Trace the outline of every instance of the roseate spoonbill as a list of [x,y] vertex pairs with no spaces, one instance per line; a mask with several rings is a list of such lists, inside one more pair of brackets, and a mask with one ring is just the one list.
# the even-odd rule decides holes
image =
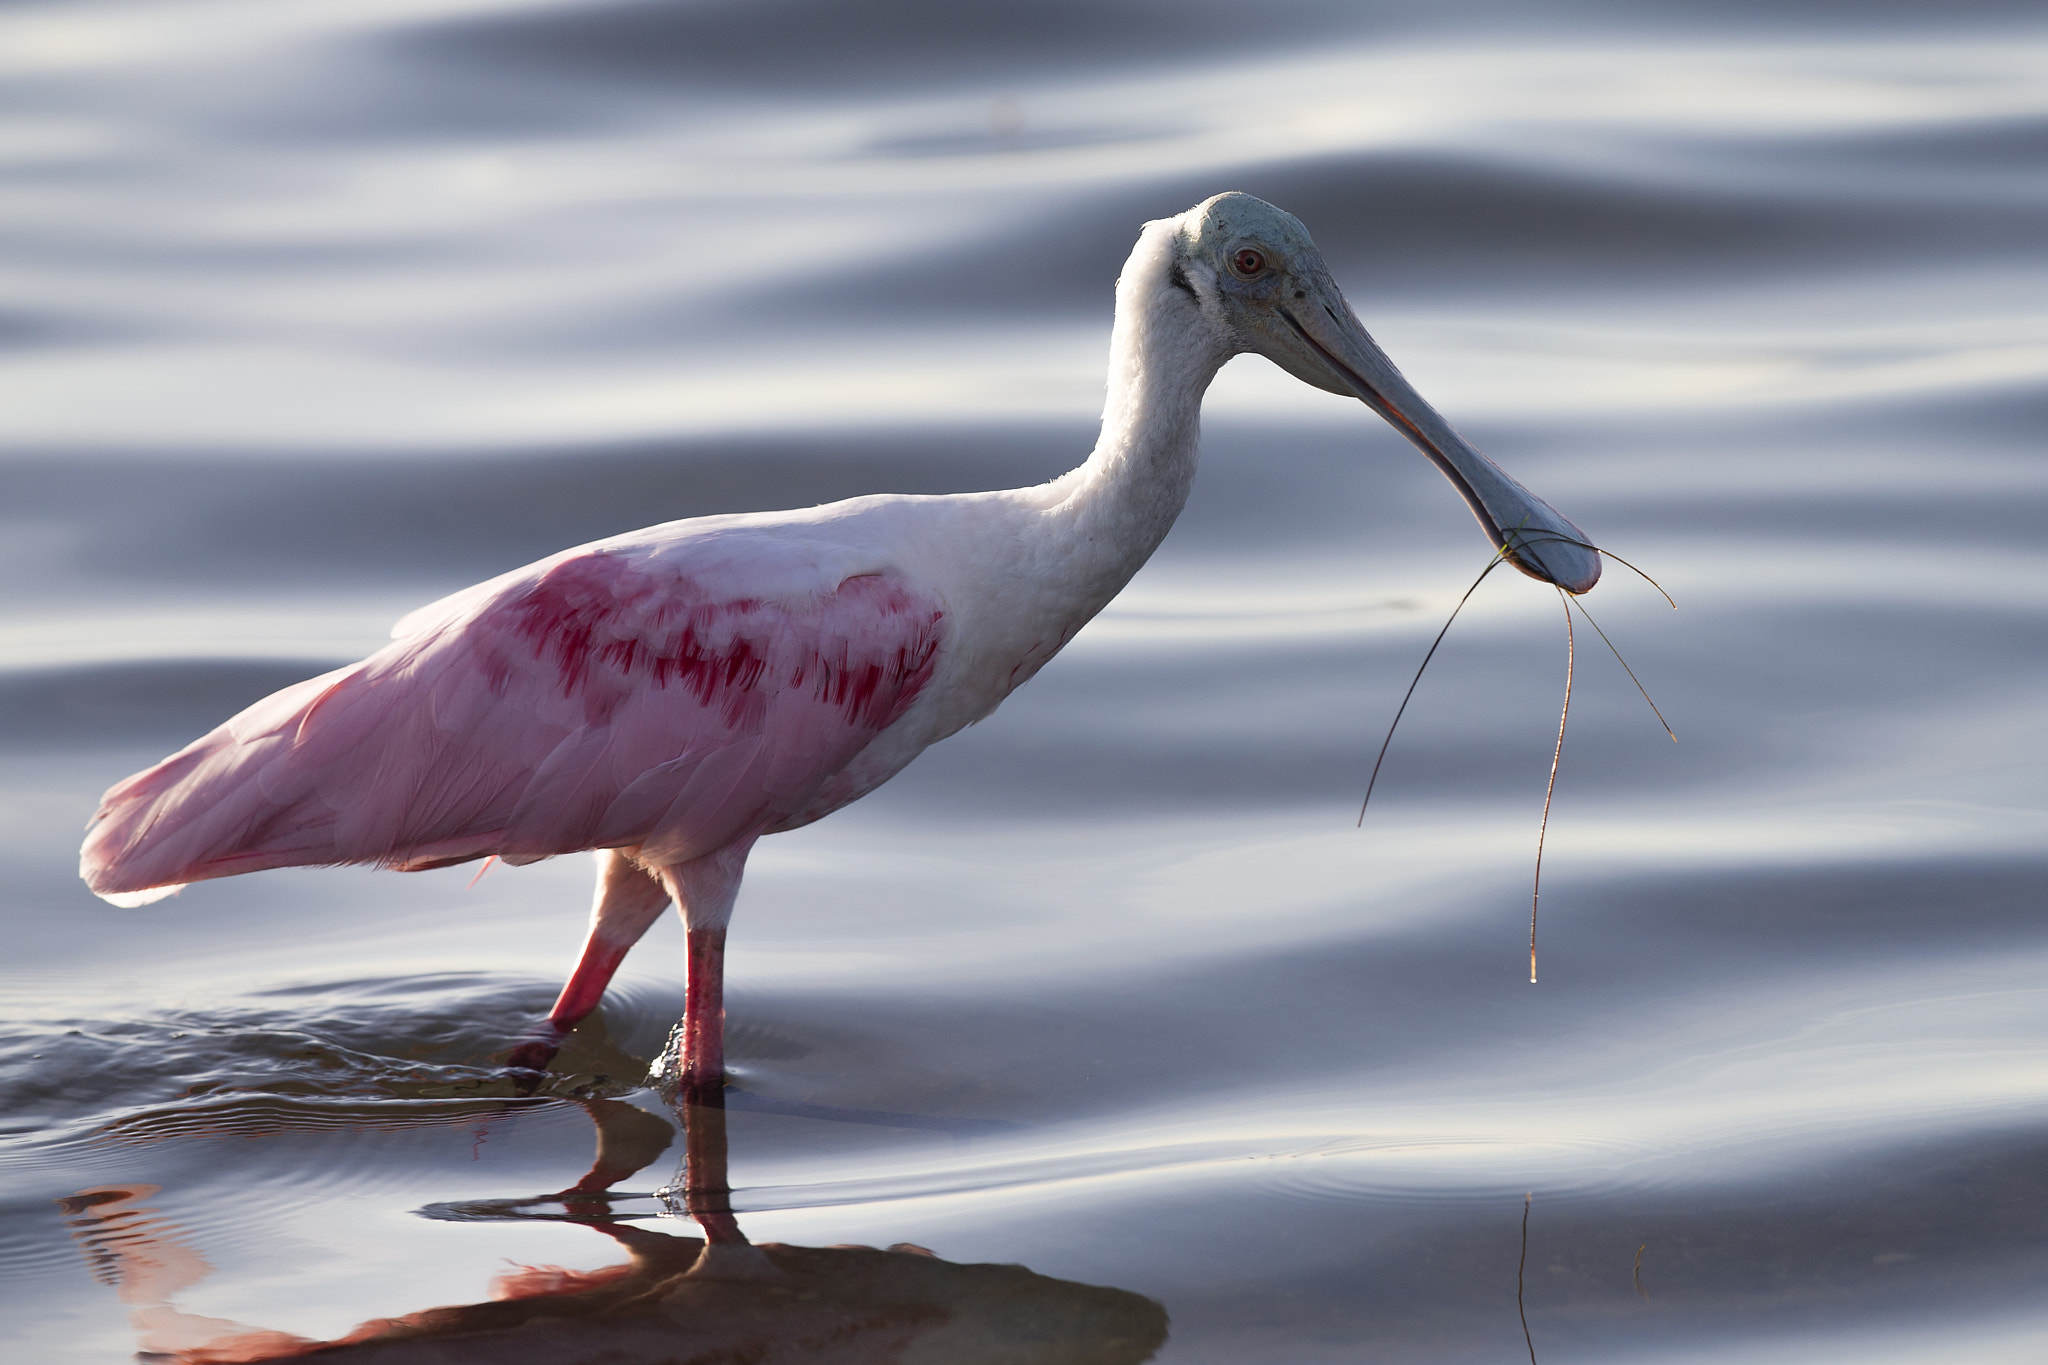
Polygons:
[[810,509],[681,520],[578,547],[450,596],[399,621],[391,644],[359,663],[281,690],[105,796],[83,848],[82,876],[115,904],[145,904],[194,881],[286,865],[361,863],[415,871],[494,855],[514,864],[595,849],[598,885],[585,946],[540,1035],[514,1052],[514,1065],[542,1067],[566,1032],[595,1008],[624,955],[672,900],[687,924],[687,986],[680,1075],[692,1090],[723,1085],[722,969],[726,928],[750,848],[761,835],[799,828],[877,788],[930,744],[989,714],[1115,596],[1162,540],[1184,504],[1196,469],[1201,398],[1224,361],[1255,351],[1312,386],[1361,399],[1419,447],[1458,488],[1499,552],[1524,573],[1578,594],[1598,581],[1600,558],[1577,528],[1466,443],[1408,384],[1358,321],[1299,220],[1251,196],[1232,192],[1145,227],[1118,280],[1107,401],[1098,445],[1080,467],[1039,487],[948,496],[870,496]]

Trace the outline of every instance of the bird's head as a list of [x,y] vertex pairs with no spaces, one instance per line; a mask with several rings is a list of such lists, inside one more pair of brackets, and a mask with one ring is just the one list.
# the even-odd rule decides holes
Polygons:
[[1232,192],[1215,196],[1180,216],[1168,285],[1189,295],[1229,350],[1257,352],[1315,388],[1361,399],[1422,450],[1457,487],[1495,545],[1522,572],[1577,594],[1590,590],[1600,577],[1600,557],[1579,529],[1463,440],[1409,384],[1358,321],[1305,228],[1295,217],[1246,193]]

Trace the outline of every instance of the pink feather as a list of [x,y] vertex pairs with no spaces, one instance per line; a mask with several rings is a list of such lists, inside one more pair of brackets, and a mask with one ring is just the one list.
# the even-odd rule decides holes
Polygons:
[[174,756],[109,790],[82,853],[82,873],[95,893],[140,902],[196,881],[284,865],[370,863],[412,871],[494,854],[516,864],[583,849],[641,846],[650,861],[686,862],[748,834],[827,813],[813,807],[822,786],[903,713],[930,679],[942,639],[942,607],[890,575],[860,575],[780,598],[725,596],[710,585],[725,577],[701,541],[652,548],[632,537],[560,555],[408,617],[403,636],[361,663],[298,684],[257,703]]

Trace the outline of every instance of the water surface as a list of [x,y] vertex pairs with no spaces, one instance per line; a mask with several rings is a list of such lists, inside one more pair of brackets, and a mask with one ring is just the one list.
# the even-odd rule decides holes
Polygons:
[[694,1229],[655,1197],[681,1150],[660,1146],[595,1217],[532,1201],[579,1179],[609,1103],[673,1125],[644,1076],[681,1004],[681,931],[660,925],[539,1094],[520,1098],[493,1060],[556,989],[583,931],[585,862],[413,875],[297,870],[207,884],[141,912],[103,906],[74,880],[77,836],[100,790],[272,689],[367,652],[411,606],[567,545],[673,516],[1026,483],[1069,468],[1093,440],[1115,274],[1141,222],[1237,187],[1301,215],[1369,326],[1419,387],[1484,450],[1671,591],[1679,611],[1619,569],[1588,602],[1679,732],[1675,746],[1586,633],[1545,862],[1541,985],[1526,982],[1527,887],[1565,660],[1556,596],[1499,574],[1473,599],[1409,709],[1363,829],[1353,826],[1371,759],[1403,686],[1486,549],[1450,488],[1371,414],[1242,358],[1210,396],[1202,477],[1181,524],[1127,592],[1027,689],[858,806],[757,850],[731,942],[732,1200],[751,1237],[813,1250],[844,1295],[882,1275],[899,1359],[935,1320],[885,1275],[1017,1263],[1056,1301],[1169,1320],[1160,1362],[1502,1361],[2029,1361],[2047,1353],[2048,1071],[2043,1062],[2048,463],[2048,32],[2025,6],[1606,6],[1215,5],[668,3],[77,1],[0,9],[0,548],[1,1282],[21,1360],[111,1362],[260,1329],[328,1340],[366,1321],[486,1300],[508,1264],[578,1272],[685,1255]]

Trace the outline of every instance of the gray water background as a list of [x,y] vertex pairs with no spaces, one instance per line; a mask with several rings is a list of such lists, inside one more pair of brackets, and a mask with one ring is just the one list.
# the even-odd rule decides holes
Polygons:
[[[597,1267],[618,1251],[587,1227],[435,1221],[415,1209],[561,1189],[589,1158],[590,1120],[566,1098],[504,1108],[490,1059],[552,996],[581,936],[589,870],[580,858],[489,872],[286,871],[210,884],[140,912],[101,905],[74,880],[77,837],[98,793],[269,690],[371,650],[406,609],[569,544],[680,515],[1037,481],[1085,454],[1099,409],[1113,278],[1141,223],[1235,187],[1300,215],[1367,324],[1421,390],[1485,451],[1671,592],[1679,611],[1618,568],[1588,602],[1679,732],[1676,747],[1586,631],[1545,863],[1541,985],[1526,982],[1527,888],[1565,661],[1555,594],[1497,574],[1472,602],[1415,697],[1362,830],[1357,800],[1401,688],[1487,549],[1450,487],[1370,413],[1242,358],[1215,385],[1196,495],[1156,560],[1041,678],[860,805],[757,850],[731,940],[731,1054],[749,1095],[962,1122],[919,1130],[743,1110],[732,1115],[734,1201],[756,1241],[922,1245],[1153,1297],[1172,1317],[1163,1362],[1501,1361],[1526,1355],[1515,1291],[1545,1361],[2037,1361],[2048,1357],[2048,934],[2044,934],[2048,651],[2048,30],[2034,5],[1079,3],[71,0],[0,7],[0,1285],[12,1361],[128,1360],[139,1337],[55,1201],[101,1184],[152,1183],[158,1223],[205,1258],[176,1309],[324,1338],[369,1318],[477,1299],[504,1262]],[[638,950],[554,1089],[629,1096],[681,1004],[681,932],[666,922]]]

